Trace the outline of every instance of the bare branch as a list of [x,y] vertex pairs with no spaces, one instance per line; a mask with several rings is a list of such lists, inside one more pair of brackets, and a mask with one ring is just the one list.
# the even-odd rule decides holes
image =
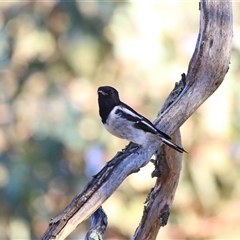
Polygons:
[[85,240],[102,240],[107,227],[107,216],[103,210],[103,209],[104,208],[100,207],[91,215],[91,219],[92,223],[90,228],[86,235]]
[[[187,84],[180,95],[155,121],[157,127],[168,134],[173,134],[191,115],[218,87],[223,80],[228,69],[232,38],[232,12],[230,0],[220,1],[206,0],[201,2],[201,13],[200,30],[194,54],[189,65],[186,81]],[[64,239],[83,221],[99,208],[106,199],[113,193],[129,174],[135,172],[148,163],[153,153],[159,150],[159,143],[155,142],[149,141],[146,148],[141,147],[137,148],[131,143],[125,151],[119,153],[94,177],[80,194],[74,198],[70,204],[55,218],[50,221],[49,227],[41,239]],[[172,199],[167,199],[168,206],[161,207],[160,216],[160,224],[163,225],[167,222],[167,217]],[[176,163],[176,159],[179,159],[179,155],[174,156],[175,153],[165,153],[171,149],[167,148],[163,152],[168,156],[168,166],[173,163]],[[172,194],[165,195],[168,190],[165,186],[167,180],[159,184],[162,195],[158,193],[162,199]],[[167,175],[167,179],[171,178],[170,174],[176,174],[173,167]],[[152,200],[153,204],[151,211],[156,207],[157,202]],[[171,191],[175,191],[174,185]],[[147,238],[137,238],[140,239],[149,239]]]
[[[156,239],[160,226],[165,226],[167,223],[172,203],[178,183],[180,175],[182,163],[182,155],[172,149],[167,148],[166,146],[162,146],[158,153],[158,157],[156,161],[156,169],[160,173],[155,185],[151,192],[151,196],[148,198],[148,202],[144,209],[143,217],[134,235],[134,239],[147,239],[145,240]],[[174,142],[180,145],[181,141],[180,132],[178,129],[176,133],[171,136]]]
[[[172,149],[167,148],[166,146],[162,145],[156,154],[157,158],[155,162],[154,161],[155,169],[152,174],[152,177],[157,177],[157,181],[148,198],[147,204],[144,209],[143,217],[134,235],[134,239],[156,239],[157,234],[161,226],[166,226],[170,212],[170,208],[172,203],[179,180],[181,170],[182,162],[182,155]],[[186,78],[185,74],[182,74],[182,78],[180,82],[175,85],[175,87],[166,100],[162,108],[161,112],[164,112],[175,100],[181,92],[184,87],[186,83]],[[181,140],[180,131],[178,130],[171,136],[173,141],[179,145],[181,145]]]
[[[189,65],[187,80],[187,86],[185,89],[184,95],[179,101],[187,107],[184,116],[189,110],[193,111],[206,99],[216,90],[223,80],[227,71],[230,58],[230,54],[232,37],[232,13],[230,1],[202,1],[200,5],[201,12],[200,31],[194,54]],[[135,233],[134,238],[140,240],[151,240],[156,239],[160,227],[166,225],[168,219],[170,207],[171,207],[175,192],[179,179],[181,168],[181,157],[175,152],[171,150],[167,151],[165,146],[162,146],[163,150],[156,167],[155,172],[162,172],[158,178],[154,187],[151,192],[151,197],[144,211],[142,219]],[[178,145],[181,141],[179,132],[177,131],[173,138]],[[173,110],[169,110],[170,118],[175,119]],[[164,105],[169,105],[167,100]],[[191,107],[188,106],[191,102]],[[192,99],[193,96],[196,100]],[[180,121],[184,119],[183,117]]]

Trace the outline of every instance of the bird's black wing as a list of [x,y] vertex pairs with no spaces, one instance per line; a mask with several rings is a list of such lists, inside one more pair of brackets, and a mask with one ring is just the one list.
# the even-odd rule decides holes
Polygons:
[[140,129],[146,132],[149,132],[153,134],[158,134],[162,137],[168,140],[172,140],[171,139],[168,135],[163,132],[159,130],[147,119],[138,113],[130,107],[127,105],[121,102],[115,113],[119,115],[129,121],[133,122],[135,127],[138,129]]

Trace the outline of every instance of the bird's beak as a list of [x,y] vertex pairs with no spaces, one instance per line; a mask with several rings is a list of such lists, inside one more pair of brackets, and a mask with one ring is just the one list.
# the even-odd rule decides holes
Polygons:
[[107,93],[101,90],[98,90],[98,94],[105,95],[107,95]]

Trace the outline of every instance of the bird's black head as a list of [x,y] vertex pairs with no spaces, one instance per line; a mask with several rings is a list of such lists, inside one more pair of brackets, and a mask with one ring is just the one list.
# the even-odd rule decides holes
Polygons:
[[105,123],[108,116],[112,109],[116,106],[121,102],[119,98],[118,92],[115,88],[108,86],[102,86],[98,88],[98,99],[99,109],[99,113],[102,119],[102,122]]
[[103,87],[99,87],[98,90],[99,101],[101,100],[103,102],[110,102],[113,106],[113,107],[117,105],[120,101],[118,92],[115,88],[108,86],[101,86]]

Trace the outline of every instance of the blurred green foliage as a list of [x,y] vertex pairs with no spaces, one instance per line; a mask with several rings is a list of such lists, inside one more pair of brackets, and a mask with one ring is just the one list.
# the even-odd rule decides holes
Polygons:
[[[3,2],[0,6],[0,139],[0,239],[35,239],[40,237],[47,228],[49,220],[60,212],[71,200],[117,151],[123,148],[126,142],[109,135],[102,127],[98,112],[96,89],[101,85],[112,85],[118,89],[123,100],[151,119],[154,119],[162,103],[187,67],[195,46],[199,25],[198,1],[186,2],[179,1],[139,2],[109,1],[52,1]],[[182,127],[183,146],[190,153],[184,156],[183,171],[171,213],[169,224],[159,232],[159,238],[175,239],[212,238],[235,238],[240,236],[239,224],[240,220],[239,208],[240,186],[239,178],[240,150],[239,132],[240,120],[239,95],[240,35],[239,3],[234,3],[234,37],[231,67],[223,84],[219,89]],[[150,176],[154,166],[149,164],[139,172],[129,177],[103,206],[109,218],[109,226],[106,235],[106,239],[129,239],[140,221],[144,202],[148,192],[154,183]],[[82,239],[90,224],[86,220],[68,239]]]

